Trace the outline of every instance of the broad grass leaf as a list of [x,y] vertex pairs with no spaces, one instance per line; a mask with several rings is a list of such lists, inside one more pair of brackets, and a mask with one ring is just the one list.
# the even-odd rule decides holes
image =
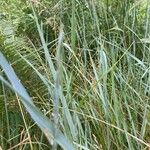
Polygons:
[[[6,59],[0,51],[0,65],[5,73],[12,86],[12,88],[21,98],[22,103],[23,103],[26,108],[26,109],[32,118],[37,124],[44,133],[48,139],[51,144],[53,144],[53,141],[56,141],[63,149],[68,150],[74,150],[74,148],[73,146],[62,133],[62,132],[58,130],[56,132],[54,123],[45,116],[42,113],[33,103],[31,98],[24,87],[19,80],[10,64],[8,63]],[[55,133],[57,132],[56,136],[54,138],[54,133]],[[0,78],[1,82],[2,80],[4,78]],[[8,83],[7,81],[6,83]]]

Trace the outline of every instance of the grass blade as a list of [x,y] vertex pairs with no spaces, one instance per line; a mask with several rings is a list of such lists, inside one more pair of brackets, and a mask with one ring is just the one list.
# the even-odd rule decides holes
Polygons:
[[[7,77],[12,85],[12,89],[16,92],[17,92],[18,95],[22,97],[22,102],[31,116],[32,118],[37,124],[44,133],[48,139],[51,144],[53,144],[53,141],[55,141],[62,147],[66,150],[74,150],[73,146],[69,143],[65,136],[59,131],[56,133],[58,133],[56,137],[54,137],[54,126],[53,122],[49,120],[46,116],[44,116],[41,112],[33,103],[30,96],[28,94],[26,90],[22,84],[20,82],[14,71],[5,58],[1,52],[0,54],[0,65],[4,71]],[[0,79],[1,81],[5,81],[5,79],[1,77]],[[3,82],[6,83],[11,87],[11,85],[7,82]]]

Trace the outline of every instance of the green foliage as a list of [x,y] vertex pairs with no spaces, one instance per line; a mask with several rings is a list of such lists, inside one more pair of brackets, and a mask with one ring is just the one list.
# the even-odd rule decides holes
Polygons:
[[[21,79],[21,82],[27,90],[30,96],[20,100],[19,96],[23,96],[19,89],[13,89],[13,93],[2,81],[0,85],[0,112],[2,115],[0,125],[0,146],[4,149],[40,149],[61,149],[58,144],[65,149],[67,145],[63,143],[63,139],[58,137],[56,131],[59,130],[74,145],[75,149],[93,150],[110,149],[132,149],[148,149],[150,140],[150,74],[150,41],[149,37],[150,17],[149,18],[150,5],[148,0],[139,1],[127,0],[118,1],[106,0],[99,1],[97,0],[85,1],[73,0],[59,0],[51,1],[47,0],[17,1],[1,0],[0,7],[0,49],[11,65],[17,75],[16,82]],[[44,135],[45,131],[45,126],[54,136],[54,143],[50,142],[51,146],[48,142],[51,138],[46,139]],[[14,80],[10,81],[10,77],[4,69],[3,63],[1,70],[0,76],[7,80],[8,78],[13,87]],[[53,133],[49,128],[51,129],[47,122],[49,118],[54,126]],[[31,105],[23,100],[32,99],[35,104]],[[35,127],[34,120],[42,130],[42,133],[36,125]],[[5,67],[11,70],[10,66]],[[39,116],[40,121],[36,119]]]

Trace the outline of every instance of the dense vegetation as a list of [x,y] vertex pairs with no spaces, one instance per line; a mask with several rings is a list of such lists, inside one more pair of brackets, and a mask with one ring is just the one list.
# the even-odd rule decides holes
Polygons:
[[33,0],[29,1],[19,0],[1,0],[0,3],[0,94],[0,149],[7,150],[12,150],[16,149],[23,150],[30,150],[64,149],[69,150],[73,149],[88,150],[142,150],[150,148],[150,4],[149,0],[62,0]]

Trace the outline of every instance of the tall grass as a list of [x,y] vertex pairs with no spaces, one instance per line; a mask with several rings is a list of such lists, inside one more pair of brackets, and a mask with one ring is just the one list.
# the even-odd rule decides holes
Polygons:
[[[1,45],[0,62],[1,69],[0,76],[0,111],[1,115],[0,124],[0,148],[5,149],[54,149],[64,149],[68,150],[75,149],[85,150],[118,149],[128,149],[133,150],[150,148],[150,70],[149,25],[150,19],[149,15],[150,5],[148,0],[138,1],[121,1],[101,0],[81,1],[73,0],[69,1],[65,0],[47,1],[19,2],[14,0],[10,5],[6,5],[10,2],[1,2],[2,20],[0,23],[0,41]],[[3,24],[7,21],[7,27]],[[19,6],[17,10],[15,8]]]

